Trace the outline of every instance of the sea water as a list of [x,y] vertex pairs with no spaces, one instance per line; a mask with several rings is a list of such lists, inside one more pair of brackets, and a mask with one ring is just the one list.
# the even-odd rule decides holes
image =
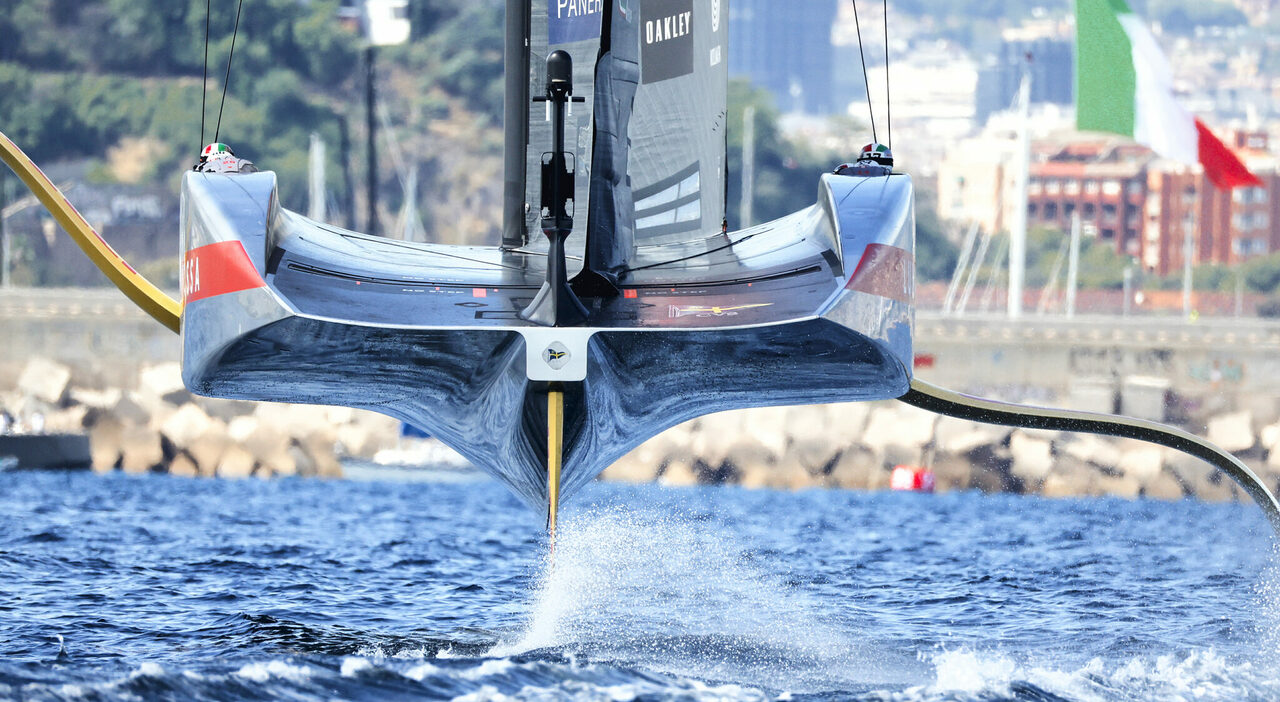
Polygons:
[[229,482],[146,476],[0,472],[0,699],[63,700],[449,699],[754,700],[785,699],[951,700],[1280,699],[1280,581],[1265,520],[1253,505],[1114,500],[1050,500],[969,493],[940,495],[596,485],[568,505],[553,559],[537,517],[491,481],[448,474],[420,482],[286,480]]

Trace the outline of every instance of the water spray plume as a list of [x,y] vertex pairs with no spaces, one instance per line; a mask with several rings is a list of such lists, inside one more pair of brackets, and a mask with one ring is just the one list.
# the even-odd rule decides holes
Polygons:
[[828,623],[830,615],[815,597],[799,588],[786,573],[773,572],[730,530],[686,514],[649,514],[625,508],[600,508],[577,515],[560,523],[554,559],[548,560],[534,590],[529,619],[514,640],[494,647],[489,656],[507,656],[549,649],[590,658],[594,662],[645,660],[646,667],[661,673],[712,679],[760,678],[754,683],[766,686],[782,678],[818,690],[844,674],[888,675],[869,646]]

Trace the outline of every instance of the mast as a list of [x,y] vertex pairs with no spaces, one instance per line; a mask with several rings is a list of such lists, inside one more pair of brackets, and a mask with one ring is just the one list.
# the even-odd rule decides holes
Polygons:
[[529,77],[530,73],[529,39],[531,28],[531,12],[529,0],[506,0],[505,26],[506,30],[504,53],[505,77],[504,122],[504,216],[502,244],[504,248],[518,248],[527,244],[528,236],[525,218],[526,168],[526,155],[528,144]]
[[755,175],[755,124],[756,110],[753,105],[749,105],[744,108],[743,121],[742,185],[739,219],[739,228],[746,229],[752,225]]
[[956,298],[969,265],[970,259],[973,256],[979,229],[979,225],[976,221],[971,224],[961,249],[955,269],[944,300],[943,310],[944,314],[950,314],[953,310]]
[[1192,227],[1184,227],[1183,256],[1182,296],[1183,318],[1191,321],[1193,314],[1193,261],[1195,245],[1194,231],[1199,222],[1198,211]]
[[[971,262],[967,280],[959,301],[953,312],[955,316],[959,317],[964,315],[970,297],[974,289],[982,266],[985,260],[991,241],[991,236],[989,232],[983,231],[977,250]],[[1000,261],[996,260],[991,265],[998,266]]]
[[351,148],[350,131],[348,118],[344,115],[338,120],[339,134],[339,162],[342,166],[343,188],[343,201],[342,210],[344,214],[344,227],[349,230],[356,230],[356,217],[355,188],[351,165]]
[[4,175],[0,175],[0,288],[7,289],[11,287],[11,241],[5,225],[5,211],[8,207],[9,191],[8,179]]
[[1027,230],[1028,185],[1030,172],[1030,72],[1024,69],[1019,96],[1020,123],[1018,145],[1016,154],[1018,169],[1009,252],[1009,283],[1007,312],[1009,319],[1017,319],[1021,316],[1025,271],[1025,253]]
[[312,132],[310,136],[309,161],[309,189],[308,218],[320,222],[325,221],[325,143],[317,132]]
[[7,289],[11,287],[11,244],[5,223],[5,211],[8,207],[9,194],[8,189],[8,179],[0,173],[0,288]]
[[1081,243],[1082,224],[1080,215],[1078,211],[1073,213],[1068,266],[1068,279],[1066,293],[1066,315],[1069,319],[1075,316],[1078,282],[1079,259]]
[[375,92],[376,88],[375,47],[371,42],[366,48],[366,136],[367,178],[366,182],[367,194],[367,208],[366,233],[375,236],[380,234],[377,213],[378,190],[377,183],[376,119],[374,115],[376,96]]
[[403,0],[385,1],[376,3],[366,0],[362,5],[362,18],[365,38],[366,80],[365,107],[366,114],[367,200],[368,207],[366,233],[377,236],[381,234],[378,216],[378,168],[376,144],[376,122],[375,118],[376,96],[376,47],[398,45],[407,42],[411,35],[411,24],[406,13],[400,13],[408,3]]
[[404,194],[404,202],[398,224],[400,238],[405,241],[419,241],[418,233],[420,228],[417,205],[418,191],[419,166],[415,163],[410,170],[403,188]]
[[1132,264],[1126,264],[1123,273],[1123,308],[1122,315],[1127,318],[1131,313],[1132,309],[1133,295],[1134,273]]

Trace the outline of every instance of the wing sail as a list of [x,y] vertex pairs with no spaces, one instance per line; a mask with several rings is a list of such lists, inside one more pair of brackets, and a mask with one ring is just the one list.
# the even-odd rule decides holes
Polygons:
[[637,246],[698,240],[720,234],[724,220],[726,167],[725,122],[727,95],[727,0],[604,0],[607,10],[595,80],[595,123],[587,264],[595,271],[615,279],[625,274]]
[[[524,98],[528,106],[519,114],[525,114],[527,127],[524,154],[523,206],[508,212],[507,230],[511,231],[513,218],[521,218],[522,224],[518,226],[529,248],[546,249],[546,240],[539,234],[541,171],[543,156],[552,150],[553,131],[545,103],[533,103],[530,98],[545,95],[546,57],[553,50],[566,50],[574,61],[574,95],[591,96],[595,89],[595,68],[600,51],[606,0],[533,0],[528,10],[528,23],[522,30],[527,33],[527,65],[514,67],[509,63],[506,70],[522,70],[527,66],[527,93],[523,96],[508,89],[508,100]],[[594,102],[590,98],[584,103],[574,104],[566,120],[566,149],[573,154],[577,173],[574,201],[575,228],[568,242],[570,256],[581,254],[587,228],[587,214],[589,203],[589,177],[592,160]],[[513,139],[509,128],[507,140]]]
[[639,245],[702,239],[720,233],[725,213],[725,127],[727,104],[727,0],[643,0],[634,28],[640,48],[641,77],[631,127],[631,177],[635,206],[636,239]]

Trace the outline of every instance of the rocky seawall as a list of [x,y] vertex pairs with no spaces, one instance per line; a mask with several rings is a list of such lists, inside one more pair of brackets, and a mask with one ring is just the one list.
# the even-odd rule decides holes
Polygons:
[[119,378],[109,384],[86,373],[82,379],[72,367],[42,358],[29,360],[12,390],[0,393],[0,403],[21,430],[89,435],[93,470],[101,472],[120,470],[131,473],[168,472],[176,475],[230,478],[288,476],[336,477],[342,475],[340,456],[371,458],[377,450],[394,445],[399,423],[382,415],[344,408],[229,401],[195,397],[183,387],[178,363],[162,363],[143,366],[136,378]]
[[[1246,500],[1240,489],[1205,463],[1180,453],[1139,442],[1068,433],[1014,430],[941,417],[900,403],[886,402],[755,409],[714,414],[673,427],[625,456],[603,474],[603,479],[633,482],[657,481],[670,485],[722,484],[789,489],[833,487],[866,490],[888,489],[892,470],[897,465],[929,467],[934,473],[937,491],[976,490],[1062,497],[1103,495],[1167,499]],[[397,443],[399,423],[380,414],[343,408],[216,400],[194,396],[183,387],[177,362],[144,365],[134,378],[106,379],[42,357],[28,361],[12,389],[0,392],[0,406],[27,425],[38,417],[39,429],[49,433],[88,434],[95,471],[162,472],[195,477],[341,476],[343,457],[369,458]],[[1252,409],[1199,418],[1199,433],[1240,457],[1274,489],[1280,484],[1280,405],[1254,402]]]
[[[1162,499],[1249,500],[1233,482],[1202,461],[1174,451],[1136,441],[1059,432],[1013,430],[938,416],[900,403],[885,402],[742,410],[715,414],[674,427],[624,457],[604,473],[604,479],[633,482],[660,481],[670,485],[723,484],[790,489],[832,487],[866,490],[888,489],[892,470],[896,465],[923,466],[934,470],[937,491],[970,490],[1041,495],[1050,497],[1107,496]],[[1280,421],[1244,411],[1212,417],[1207,424],[1207,438],[1239,456],[1275,490],[1280,476]]]

